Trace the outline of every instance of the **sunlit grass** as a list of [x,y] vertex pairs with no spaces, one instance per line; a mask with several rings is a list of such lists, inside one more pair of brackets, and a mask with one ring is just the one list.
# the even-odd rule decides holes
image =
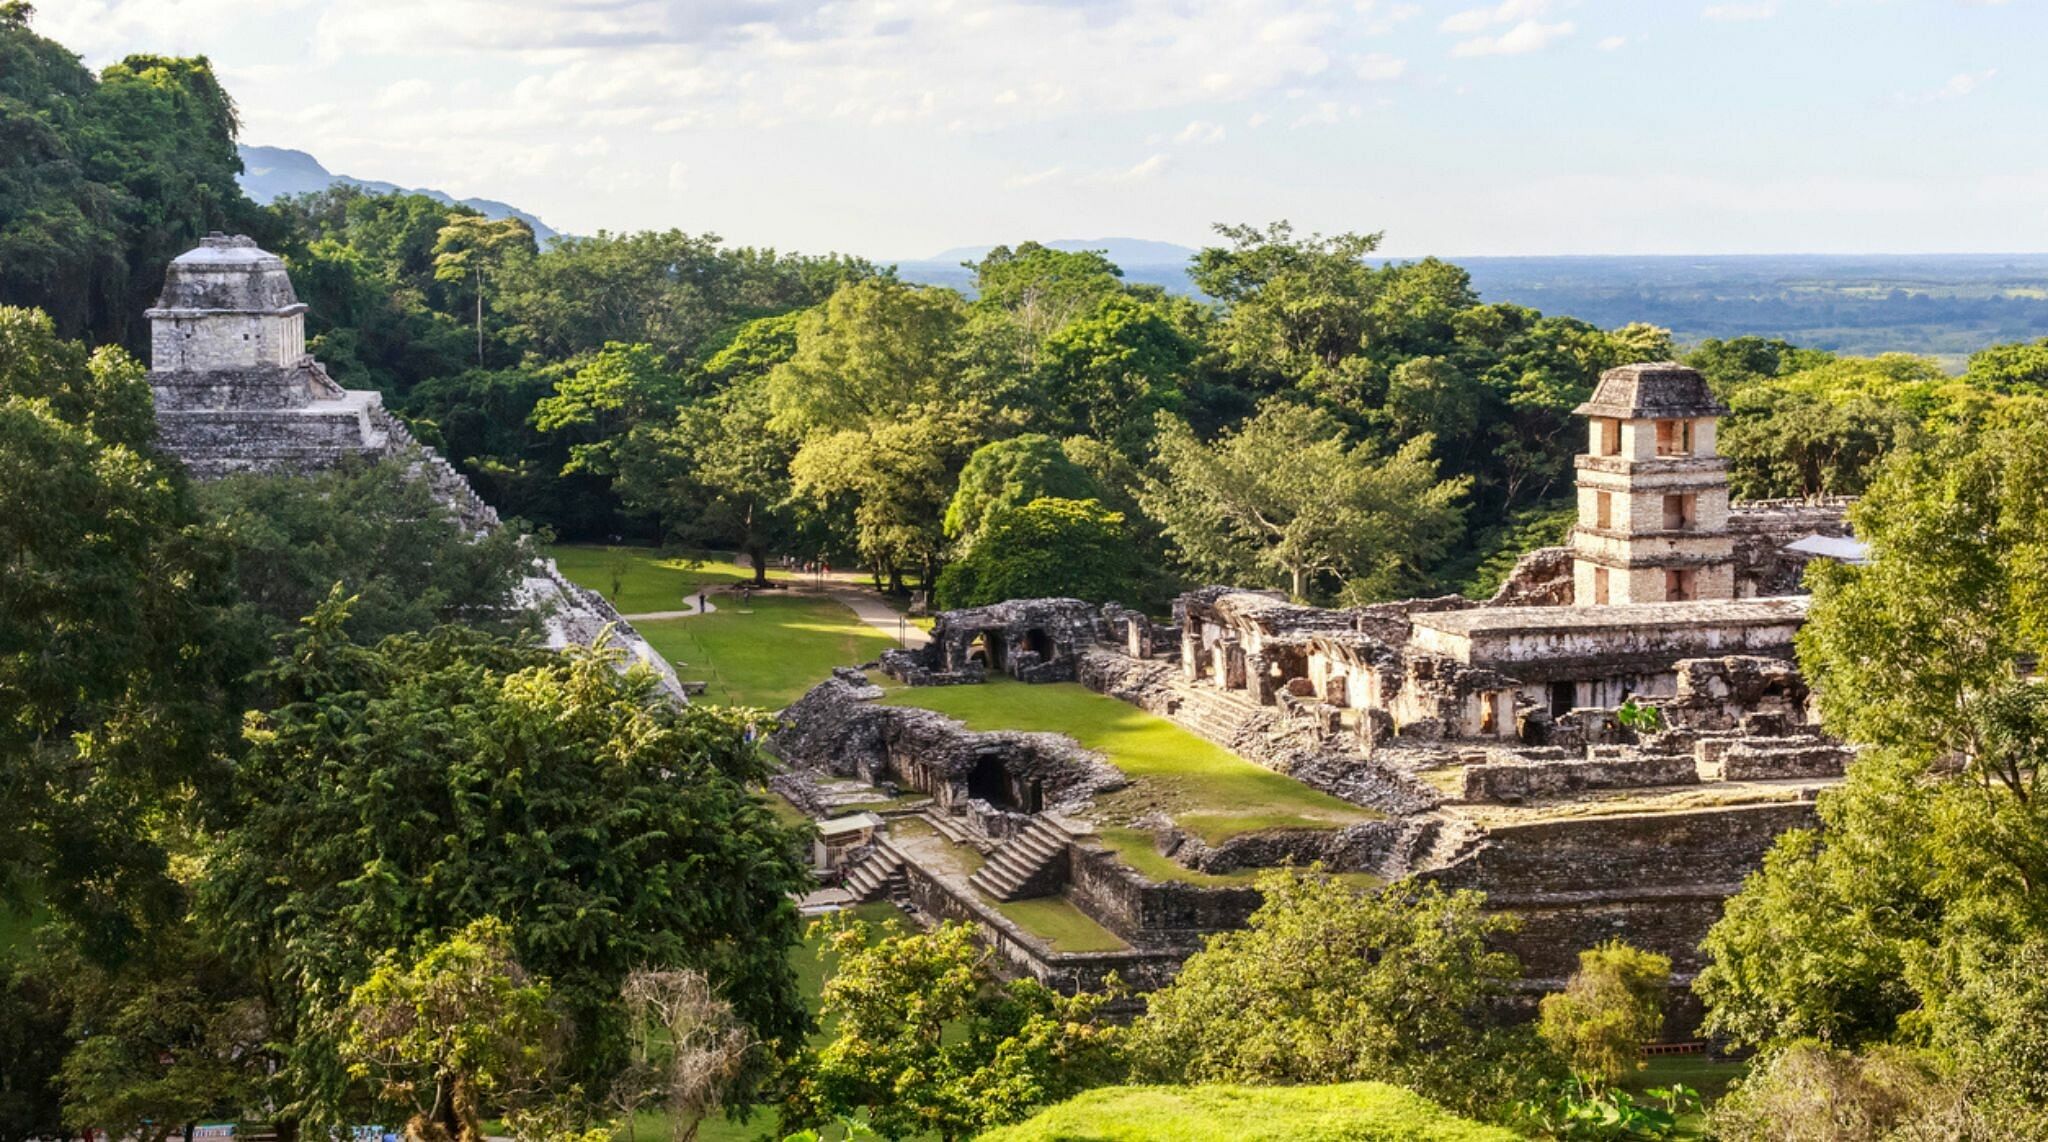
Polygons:
[[[546,550],[566,577],[607,597],[621,613],[632,614],[682,609],[700,586],[715,589],[752,580],[752,570],[737,564],[729,554],[663,552],[655,548],[588,545],[557,545]],[[613,598],[613,562],[619,556],[623,573],[617,596]],[[789,573],[771,567],[768,576],[771,581],[787,581]],[[723,598],[713,600],[713,607],[726,605]]]
[[680,678],[705,681],[707,701],[774,709],[788,705],[839,666],[860,665],[896,644],[893,639],[859,620],[849,609],[827,597],[760,594],[745,608],[733,604],[699,617],[641,621],[634,625],[656,650],[676,666]]
[[999,678],[982,685],[892,688],[884,702],[922,707],[954,717],[976,730],[1019,730],[1063,733],[1106,756],[1112,764],[1141,783],[1134,795],[1163,808],[1211,841],[1266,828],[1328,829],[1377,818],[1377,814],[1245,760],[1163,718],[1072,683],[1030,685]]
[[1065,898],[1055,896],[995,904],[998,911],[1027,931],[1044,939],[1058,952],[1078,953],[1122,950],[1128,946],[1121,938],[1094,920]]

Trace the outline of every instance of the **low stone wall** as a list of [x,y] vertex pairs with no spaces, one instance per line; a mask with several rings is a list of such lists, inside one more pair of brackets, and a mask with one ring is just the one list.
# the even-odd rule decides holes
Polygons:
[[1104,991],[1112,974],[1138,993],[1153,991],[1172,981],[1189,951],[1182,948],[1135,948],[1114,952],[1066,953],[1052,951],[993,907],[972,896],[972,888],[956,891],[913,861],[904,862],[911,903],[932,919],[975,923],[978,936],[1015,975],[1029,976],[1063,993]]
[[1653,950],[1672,957],[1674,975],[1688,982],[1707,962],[1699,947],[1712,925],[1720,918],[1726,897],[1740,886],[1730,884],[1645,895],[1632,898],[1523,898],[1510,909],[1519,921],[1518,930],[1500,940],[1502,948],[1514,953],[1522,965],[1526,984],[1545,990],[1557,990],[1577,968],[1578,953],[1608,939],[1620,939],[1636,947]]
[[1467,766],[1463,772],[1463,795],[1465,800],[1513,803],[1530,798],[1593,790],[1656,787],[1698,783],[1697,764],[1691,754],[1638,753],[1620,758],[1519,763],[1486,763]]
[[1737,885],[1761,864],[1763,855],[1778,835],[1791,828],[1810,827],[1817,821],[1811,801],[1790,801],[1671,812],[1568,818],[1489,827],[1485,844],[1452,866],[1425,874],[1449,887],[1476,888],[1503,902],[1540,890],[1545,895],[1579,892],[1634,898],[1654,889],[1696,890],[1700,885]]
[[1853,753],[1849,748],[1831,742],[1778,746],[1736,742],[1721,752],[1722,777],[1726,780],[1757,780],[1841,777]]
[[1331,872],[1378,872],[1386,867],[1404,830],[1391,821],[1367,821],[1341,829],[1272,829],[1238,835],[1212,846],[1182,829],[1169,830],[1162,852],[1185,867],[1208,874],[1223,874],[1243,870],[1320,863]]
[[1025,808],[1032,790],[1045,808],[1077,808],[1095,794],[1126,786],[1128,779],[1105,760],[1059,733],[977,732],[942,714],[913,707],[884,706],[874,702],[882,693],[859,671],[842,667],[784,711],[784,728],[769,736],[764,745],[787,764],[872,781],[888,778],[932,796],[943,809],[965,808],[972,799],[990,800],[988,781],[998,776],[1007,809]]
[[1212,933],[1240,928],[1263,900],[1255,888],[1235,886],[1204,887],[1185,883],[1151,881],[1123,864],[1114,853],[1098,845],[1079,842],[1069,845],[1069,896],[1082,910],[1127,941],[1149,947],[1178,948],[1183,955],[1195,949]]

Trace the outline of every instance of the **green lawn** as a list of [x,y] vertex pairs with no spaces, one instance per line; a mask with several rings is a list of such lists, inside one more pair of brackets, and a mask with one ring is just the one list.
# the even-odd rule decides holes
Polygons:
[[[849,609],[829,598],[763,591],[744,606],[730,595],[714,597],[709,615],[641,621],[634,624],[655,649],[675,665],[682,680],[706,682],[706,697],[715,702],[779,710],[828,676],[832,667],[859,664],[898,644],[886,634],[860,621]],[[708,557],[694,567],[688,557],[665,557],[654,549],[560,546],[550,550],[564,574],[579,584],[611,595],[610,551],[627,554],[627,571],[615,605],[626,614],[672,610],[701,584],[715,589],[750,577],[747,571],[723,557]],[[787,577],[785,572],[771,571],[771,579]]]
[[1027,931],[1047,940],[1055,951],[1080,953],[1123,950],[1128,946],[1123,940],[1088,916],[1064,897],[1046,897],[996,904],[998,911]]
[[1698,1091],[1709,1107],[1723,1096],[1731,1082],[1746,1075],[1748,1068],[1747,1061],[1718,1061],[1703,1053],[1682,1055],[1658,1055],[1649,1057],[1646,1067],[1625,1079],[1622,1084],[1635,1091],[1666,1087],[1676,1082]]
[[1002,729],[1060,732],[1099,752],[1138,782],[1129,795],[1114,795],[1119,801],[1168,811],[1175,820],[1212,843],[1247,832],[1271,828],[1329,829],[1375,818],[1379,815],[1245,760],[1167,720],[1072,683],[1030,685],[997,678],[981,685],[892,688],[882,701],[937,710],[981,731]]
[[982,1134],[984,1142],[1343,1142],[1515,1142],[1514,1132],[1462,1118],[1419,1095],[1391,1085],[1365,1082],[1326,1086],[1269,1087],[1209,1086],[1177,1087],[1113,1087],[1094,1090],[1043,1111],[1023,1123]]
[[[546,549],[564,575],[580,585],[604,594],[624,614],[679,610],[686,594],[693,596],[699,586],[715,589],[753,579],[751,569],[738,565],[730,554],[665,552],[648,547],[609,547],[597,545],[558,545]],[[614,552],[625,557],[624,574],[619,591],[613,599],[612,568]],[[771,581],[788,580],[789,573],[771,567],[768,576]],[[723,598],[711,600],[714,607],[725,605]]]
[[862,664],[897,644],[892,638],[860,621],[850,610],[828,597],[790,596],[763,593],[744,609],[735,604],[699,617],[640,621],[634,625],[657,651],[674,664],[681,679],[705,681],[708,701],[773,709],[784,707],[829,675],[832,667]]

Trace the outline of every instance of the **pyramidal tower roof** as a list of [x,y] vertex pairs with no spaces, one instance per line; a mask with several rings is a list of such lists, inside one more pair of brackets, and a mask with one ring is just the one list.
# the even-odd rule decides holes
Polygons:
[[1604,372],[1591,399],[1574,410],[1579,415],[1625,419],[1686,419],[1724,416],[1730,411],[1715,397],[1701,372],[1678,363],[1668,361],[1621,366]]
[[150,317],[216,313],[245,313],[278,314],[305,310],[298,300],[282,258],[260,248],[251,237],[214,232],[203,239],[199,245],[171,260],[157,307],[147,312]]

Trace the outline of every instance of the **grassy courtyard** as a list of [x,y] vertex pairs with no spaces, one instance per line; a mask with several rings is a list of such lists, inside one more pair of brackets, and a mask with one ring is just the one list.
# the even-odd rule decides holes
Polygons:
[[[727,554],[664,552],[655,548],[564,544],[548,548],[546,553],[555,559],[564,576],[607,597],[621,613],[630,614],[675,610],[683,606],[686,595],[693,597],[699,585],[714,590],[753,579],[751,569],[739,565]],[[772,568],[767,575],[771,581],[788,581],[789,573]],[[615,561],[621,574],[619,589],[614,598],[613,575]],[[714,599],[713,606],[722,605],[723,599]]]
[[[674,664],[681,679],[706,682],[706,697],[713,702],[777,709],[793,701],[837,666],[860,664],[896,644],[891,637],[860,621],[849,609],[828,597],[771,591],[758,592],[748,604],[723,594],[713,596],[711,613],[683,618],[639,620],[634,625],[657,651]],[[713,591],[750,578],[748,570],[723,559],[666,557],[651,549],[626,548],[625,572],[616,605],[623,614],[675,610],[685,595],[704,585]],[[563,573],[577,583],[611,595],[612,557],[609,548],[567,546],[551,549]]]
[[[1063,733],[1103,755],[1135,781],[1132,788],[1101,799],[1107,813],[1135,818],[1150,810],[1166,811],[1181,825],[1212,844],[1247,832],[1276,828],[1330,829],[1376,818],[1376,814],[1254,764],[1164,719],[1072,683],[1029,685],[998,677],[983,685],[909,688],[893,686],[883,701],[929,709],[951,716],[978,730],[1019,730]],[[1194,876],[1152,851],[1150,837],[1138,829],[1103,829],[1102,839],[1154,878],[1179,870],[1181,880]]]

